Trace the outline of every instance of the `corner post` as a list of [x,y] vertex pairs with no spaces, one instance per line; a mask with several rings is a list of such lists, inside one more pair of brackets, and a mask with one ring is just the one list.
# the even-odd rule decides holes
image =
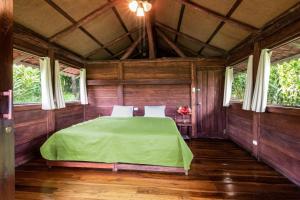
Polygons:
[[196,90],[197,84],[197,68],[194,62],[192,62],[191,65],[191,81],[192,79],[191,88],[191,104],[192,114],[191,118],[192,124],[192,138],[198,137],[197,136],[197,88]]
[[[260,136],[260,113],[253,112],[252,135],[253,133],[252,149],[252,153],[254,157],[259,160],[259,152],[260,140],[259,142]],[[258,69],[259,62],[261,50],[261,45],[260,41],[256,41],[254,44],[253,59],[253,92],[254,90],[256,81],[256,77]]]

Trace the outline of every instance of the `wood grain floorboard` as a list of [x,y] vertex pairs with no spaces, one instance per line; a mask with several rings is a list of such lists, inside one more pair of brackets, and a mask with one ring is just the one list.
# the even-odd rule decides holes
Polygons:
[[254,200],[258,199],[287,200],[300,199],[300,188],[265,164],[258,162],[246,152],[233,143],[228,141],[201,139],[193,141],[189,144],[195,156],[189,176],[185,176],[181,174],[139,172],[131,171],[120,171],[116,173],[106,170],[63,168],[54,168],[48,169],[45,163],[42,159],[36,159],[16,169],[16,200],[46,200],[50,199],[65,200],[128,200],[172,200],[227,199],[237,199]]

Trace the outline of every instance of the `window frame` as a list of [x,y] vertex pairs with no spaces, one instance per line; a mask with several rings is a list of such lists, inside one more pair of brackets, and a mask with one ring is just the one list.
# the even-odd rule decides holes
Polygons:
[[[69,63],[62,60],[58,60],[60,65],[60,78],[62,74],[61,75],[62,69],[61,71],[61,66],[63,66],[71,68],[80,70],[81,68]],[[79,105],[80,103],[80,82],[79,84],[79,88],[78,86],[79,92],[78,90],[79,96],[78,100],[76,100],[66,101],[64,97],[65,103],[67,106],[74,105]],[[80,79],[80,74],[77,76],[79,76],[78,78]],[[62,91],[63,93],[64,96],[64,90]]]
[[[16,98],[13,98],[13,106],[16,107],[30,106],[31,107],[41,106],[42,104],[41,95],[41,91],[40,92],[40,101],[38,102],[25,102],[23,103],[19,102],[15,103],[14,100]],[[13,48],[14,53],[15,52],[18,52],[25,55],[28,55],[29,58],[31,57],[36,59],[40,59],[41,56],[30,52],[31,53],[15,48]],[[20,61],[17,63],[13,62],[13,66],[12,67],[14,71],[14,65],[19,65],[19,63],[20,63],[26,66],[24,67],[38,68],[40,72],[40,68],[39,64],[38,66],[33,65],[33,64],[21,62],[26,59],[28,59],[28,58],[24,58],[24,59]],[[13,95],[14,93],[14,78],[13,76]],[[39,81],[41,84],[41,79]],[[27,64],[28,66],[25,65]],[[41,90],[41,88],[39,89]]]
[[[245,69],[243,69],[237,73],[245,73],[247,75],[247,61],[248,59],[246,58],[241,60],[240,60],[234,64],[232,66],[234,72],[232,73],[235,73],[236,69],[237,71],[237,66],[242,64],[245,63],[246,67]],[[230,104],[233,103],[243,103],[244,99],[239,100],[237,99],[232,99],[232,93],[231,94]],[[233,92],[232,88],[231,87],[232,92]],[[232,75],[234,76],[234,74]],[[245,86],[246,88],[246,85]]]
[[[298,106],[292,106],[280,104],[274,104],[267,102],[267,111],[269,107],[271,111],[272,110],[276,110],[280,108],[285,109],[300,109],[300,105]],[[298,59],[300,63],[300,52],[297,57],[295,55],[288,57],[286,57],[280,60],[276,60],[275,62],[271,61],[271,67],[272,69],[273,65],[276,65],[280,63],[289,62],[294,59]],[[272,47],[273,48],[270,48],[271,51],[276,50],[276,49],[287,45],[294,42],[295,41],[299,40],[300,42],[300,37],[297,37],[295,38],[280,44]],[[269,87],[268,89],[268,96],[269,94]],[[272,60],[272,57],[271,58]],[[271,72],[271,69],[270,70]],[[268,102],[268,99],[267,100]]]

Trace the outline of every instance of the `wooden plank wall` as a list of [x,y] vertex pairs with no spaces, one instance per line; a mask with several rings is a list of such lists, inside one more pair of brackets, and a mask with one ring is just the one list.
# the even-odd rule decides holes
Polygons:
[[[100,115],[110,115],[112,110],[113,105],[132,105],[140,109],[134,115],[144,115],[144,105],[167,105],[166,113],[168,116],[175,117],[176,109],[179,105],[191,105],[191,88],[189,83],[191,80],[191,66],[189,62],[168,62],[167,64],[163,62],[130,62],[122,64],[122,75],[120,74],[119,67],[120,63],[108,63],[92,64],[87,66],[87,80],[105,80],[112,81],[106,83],[103,85],[89,85],[88,90],[89,104],[86,115],[88,119],[96,117]],[[170,82],[180,80],[188,81],[186,84],[176,83],[167,84],[161,83],[165,80],[170,81]],[[114,80],[119,80],[121,76],[122,76],[122,80],[127,83],[123,84],[115,83]]]
[[23,106],[15,106],[14,110],[15,130],[15,138],[16,166],[20,165],[27,162],[39,154],[39,149],[43,142],[47,139],[47,135],[53,133],[54,130],[59,130],[66,127],[83,121],[83,106],[79,105],[70,105],[63,109],[52,111],[47,111],[41,110],[41,106],[37,105],[25,105]]
[[281,172],[292,180],[300,186],[300,136],[299,132],[300,128],[300,115],[296,116],[283,113],[280,114],[276,113],[265,113],[261,115],[259,125],[260,129],[259,138],[258,154],[259,158],[272,166],[276,169]]
[[31,159],[35,156],[38,149],[42,143],[46,139],[48,130],[48,118],[47,111],[41,110],[39,106],[23,107],[18,107],[14,109],[15,131],[15,148],[16,166],[24,163]]
[[84,121],[84,106],[76,104],[75,105],[71,105],[66,107],[66,108],[55,110],[55,131],[57,131],[68,127],[81,122]]
[[[193,66],[196,65],[198,70],[202,70],[207,73],[212,74],[210,81],[203,83],[198,87],[209,87],[209,101],[214,103],[209,105],[211,110],[207,110],[207,113],[214,112],[213,116],[206,121],[212,121],[209,128],[216,131],[216,135],[202,134],[202,137],[210,137],[215,136],[222,137],[223,128],[222,123],[225,117],[221,109],[222,105],[220,101],[221,97],[224,73],[224,68],[222,62],[194,61],[173,61],[168,60],[164,61],[157,61],[107,62],[91,63],[86,66],[87,70],[89,104],[86,109],[86,118],[91,119],[103,115],[110,115],[112,110],[113,105],[130,105],[140,108],[134,113],[137,117],[144,115],[144,106],[149,105],[166,105],[166,116],[175,117],[177,107],[183,105],[187,105],[191,106],[193,93],[192,88],[193,83],[192,74]],[[193,137],[200,137],[200,133],[195,132]],[[193,98],[195,102],[198,98]]]
[[228,122],[226,130],[227,133],[232,140],[240,145],[250,152],[252,152],[252,145],[253,135],[252,131],[253,113],[249,111],[242,110],[240,104],[234,104],[226,111],[228,112],[227,116],[228,116],[227,122]]
[[[227,132],[230,138],[255,156],[260,160],[265,162],[286,176],[291,180],[300,186],[300,137],[299,133],[300,127],[300,109],[271,108],[273,107],[268,108],[267,112],[258,114],[260,116],[255,118],[253,112],[241,110],[241,104],[233,104],[228,110],[228,117]],[[258,145],[256,146],[251,142],[255,137],[253,129],[258,129]],[[257,120],[257,126],[253,126],[254,120]],[[254,152],[256,148],[258,152]]]

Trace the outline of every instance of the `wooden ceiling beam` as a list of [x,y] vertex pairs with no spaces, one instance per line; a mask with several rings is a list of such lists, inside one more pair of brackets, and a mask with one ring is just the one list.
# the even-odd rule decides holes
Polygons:
[[204,12],[209,15],[227,23],[231,24],[246,31],[253,33],[254,32],[258,32],[259,30],[259,29],[253,26],[237,20],[227,17],[210,9],[195,3],[188,0],[179,0],[181,3],[191,7],[197,10]]
[[180,50],[182,49],[179,49],[175,43],[170,39],[158,28],[156,28],[156,30],[158,34],[172,49],[181,57],[185,58],[187,56]]
[[129,48],[128,48],[124,54],[120,59],[120,60],[124,60],[129,58],[129,57],[133,52],[137,46],[142,40],[145,36],[145,31],[142,35],[141,34],[135,42],[134,40],[134,44],[133,42]]
[[152,59],[156,58],[156,53],[154,40],[152,24],[151,15],[151,13],[146,13],[145,18],[145,22],[148,39],[149,53],[149,58]]
[[[120,15],[120,14],[116,8],[117,7],[113,7],[112,9],[114,13],[121,25],[125,32],[128,33],[129,31],[124,22],[121,16]],[[132,37],[130,33],[129,35],[127,35],[131,42],[135,42],[134,41]],[[112,0],[107,0],[110,2],[112,2]]]
[[90,22],[94,19],[102,14],[108,10],[113,8],[116,5],[121,2],[123,1],[121,0],[112,0],[112,1],[105,4],[98,8],[82,18],[74,24],[71,25],[49,38],[49,41],[53,42],[62,37],[67,35],[71,33],[78,28]]
[[184,33],[176,31],[176,30],[166,25],[159,22],[156,22],[155,24],[156,26],[164,29],[179,36],[183,37],[187,39],[192,40],[197,42],[201,45],[211,49],[220,53],[223,55],[227,55],[227,51],[218,47],[208,44],[204,43],[206,42],[201,41],[198,39]]
[[[74,19],[68,14],[60,7],[55,3],[51,0],[44,0],[45,2],[58,12],[71,22],[72,24],[76,24],[76,20]],[[89,37],[101,47],[104,45],[96,38],[84,28],[83,27],[79,27],[79,29]],[[113,54],[109,49],[105,48],[105,49],[110,55],[114,55]]]
[[[214,31],[206,42],[206,44],[209,44],[214,38],[221,29],[225,24],[225,22],[223,21],[221,22],[220,22],[216,29]],[[231,17],[231,16],[240,5],[241,4],[243,0],[236,0],[234,4],[229,11],[226,16],[227,18]],[[206,47],[202,47],[198,52],[198,55],[200,55],[204,49]]]
[[[182,22],[185,9],[185,4],[182,4],[181,8],[178,22],[176,31],[179,32],[180,32]],[[178,37],[178,36],[176,33],[174,42],[177,43]]]
[[93,55],[94,55],[101,50],[113,45],[127,37],[129,36],[127,35],[131,35],[133,34],[142,29],[140,28],[142,27],[137,27],[133,29],[113,40],[105,44],[101,47],[92,51],[93,52],[88,53],[85,57],[87,58]]

